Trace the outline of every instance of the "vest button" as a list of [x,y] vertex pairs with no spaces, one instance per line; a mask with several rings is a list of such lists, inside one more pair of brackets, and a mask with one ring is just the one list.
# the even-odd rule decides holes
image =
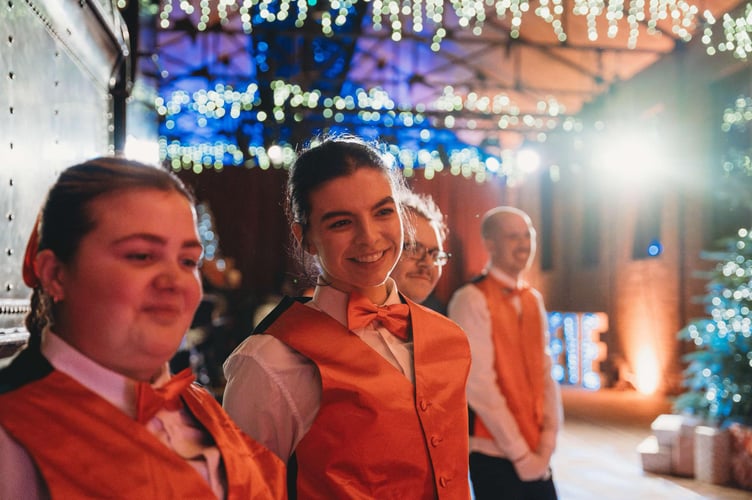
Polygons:
[[438,447],[438,446],[443,440],[444,439],[439,436],[433,435],[435,436],[431,436],[430,441],[432,446],[434,447]]
[[420,409],[423,411],[427,411],[429,407],[430,407],[432,403],[430,401],[423,399],[422,399],[419,404]]
[[448,486],[449,480],[449,479],[444,476],[441,476],[439,479],[439,483],[440,487],[445,488]]

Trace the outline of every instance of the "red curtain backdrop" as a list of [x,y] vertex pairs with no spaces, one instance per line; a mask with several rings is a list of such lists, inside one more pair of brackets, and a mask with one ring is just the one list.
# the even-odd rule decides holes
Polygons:
[[[283,210],[286,171],[229,167],[220,172],[206,171],[198,175],[184,171],[179,176],[192,187],[199,201],[207,203],[213,214],[222,254],[234,259],[243,276],[242,291],[252,296],[259,297],[275,291],[281,274],[297,268],[290,254],[290,233]],[[445,305],[454,290],[482,270],[487,258],[480,237],[480,218],[486,210],[507,202],[508,195],[504,185],[495,179],[483,183],[446,173],[440,173],[430,180],[423,179],[423,171],[419,170],[408,182],[415,191],[431,195],[447,217],[447,222],[450,229],[447,248],[453,255],[436,290],[436,297]]]
[[198,200],[207,204],[212,213],[222,255],[233,258],[236,266],[242,273],[241,289],[251,295],[259,296],[274,291],[280,275],[289,269],[291,264],[289,238],[290,233],[283,210],[284,190],[287,172],[279,170],[266,170],[229,167],[219,172],[205,171],[199,175],[188,172],[181,173],[180,177],[192,187]]
[[508,202],[508,195],[506,187],[500,180],[493,179],[481,184],[474,180],[441,172],[429,181],[423,177],[423,170],[418,170],[415,178],[409,180],[409,184],[414,191],[431,195],[446,217],[449,233],[446,247],[453,257],[444,269],[444,273],[437,286],[435,294],[442,303],[446,304],[454,290],[479,273],[487,262],[487,256],[480,237],[480,220],[483,214],[491,208]]

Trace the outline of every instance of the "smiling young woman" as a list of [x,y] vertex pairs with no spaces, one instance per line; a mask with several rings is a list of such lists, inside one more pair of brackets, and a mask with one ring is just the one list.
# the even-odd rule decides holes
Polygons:
[[303,152],[290,170],[288,185],[288,216],[293,234],[304,258],[313,258],[318,268],[317,283],[312,300],[286,298],[226,360],[224,406],[241,428],[289,463],[288,485],[298,498],[344,499],[355,498],[469,499],[465,383],[469,367],[469,348],[464,333],[450,321],[402,296],[390,276],[403,248],[402,213],[398,199],[405,188],[400,173],[387,163],[376,148],[354,137],[329,137]]

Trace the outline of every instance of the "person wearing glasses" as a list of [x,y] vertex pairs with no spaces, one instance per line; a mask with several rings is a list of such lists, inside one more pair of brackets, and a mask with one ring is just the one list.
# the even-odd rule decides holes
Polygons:
[[548,352],[547,317],[541,294],[520,278],[533,259],[535,251],[535,230],[528,215],[517,208],[502,205],[484,213],[481,223],[482,238],[490,260],[480,277],[455,292],[448,305],[449,317],[459,324],[467,333],[471,348],[472,362],[467,391],[470,414],[470,472],[475,495],[478,500],[495,499],[523,499],[552,500],[558,498],[549,468],[562,416],[559,388],[551,376],[552,361]]
[[441,276],[443,267],[452,255],[444,251],[443,247],[448,231],[443,214],[430,196],[408,191],[400,202],[405,211],[408,223],[412,225],[412,231],[406,231],[402,255],[391,274],[401,292],[413,301],[420,303],[425,303],[433,291]]

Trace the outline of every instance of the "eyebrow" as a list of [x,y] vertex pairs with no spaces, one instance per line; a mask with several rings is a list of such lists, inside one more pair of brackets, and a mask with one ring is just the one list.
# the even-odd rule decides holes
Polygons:
[[[118,239],[113,242],[114,246],[134,240],[142,240],[151,243],[164,245],[166,243],[166,239],[162,237],[149,233],[133,233],[135,234],[130,234]],[[199,241],[195,239],[191,239],[189,240],[185,240],[181,246],[183,248],[195,248],[203,250],[203,247]]]
[[[352,215],[352,212],[344,211],[334,211],[323,214],[320,219],[322,223],[331,219],[344,216],[348,216]],[[380,200],[371,207],[371,210],[375,210],[385,205],[392,204],[396,204],[392,196],[388,196]]]

